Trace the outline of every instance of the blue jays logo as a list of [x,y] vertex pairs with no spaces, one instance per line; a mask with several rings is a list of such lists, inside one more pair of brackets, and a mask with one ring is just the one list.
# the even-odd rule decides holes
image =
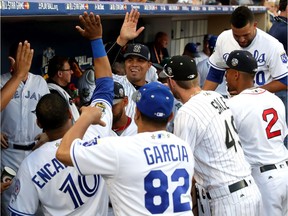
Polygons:
[[286,53],[284,53],[279,57],[281,57],[281,61],[284,63],[287,63],[287,57]]
[[15,183],[13,191],[11,195],[11,203],[14,203],[15,202],[20,191],[21,186],[20,184],[20,180],[17,178],[13,179],[15,180]]

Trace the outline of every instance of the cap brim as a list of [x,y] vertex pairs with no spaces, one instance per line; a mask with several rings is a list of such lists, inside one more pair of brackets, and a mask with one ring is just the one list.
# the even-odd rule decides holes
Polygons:
[[200,54],[198,53],[192,53],[194,57],[200,57]]
[[147,61],[148,61],[150,60],[145,57],[145,56],[135,53],[126,53],[128,54],[124,54],[124,59],[125,59],[130,56],[137,56],[142,58],[146,60]]
[[158,75],[158,77],[163,79],[164,78],[168,78],[168,77],[172,78],[174,76],[170,76],[164,71],[166,70],[162,70]]
[[158,70],[163,70],[163,66],[159,65],[161,64],[156,63],[152,63],[153,66]]
[[113,99],[113,105],[117,104],[123,100],[123,98],[119,99]]
[[229,68],[229,66],[224,62],[217,62],[216,65],[220,68]]

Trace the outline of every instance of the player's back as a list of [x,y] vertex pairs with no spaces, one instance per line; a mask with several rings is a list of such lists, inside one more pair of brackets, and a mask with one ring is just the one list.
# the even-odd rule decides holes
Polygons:
[[43,207],[43,211],[45,215],[97,215],[101,216],[107,214],[108,206],[108,195],[104,184],[104,180],[98,175],[83,176],[79,175],[74,167],[68,167],[64,165],[56,159],[55,155],[61,139],[47,143],[33,152],[24,160],[19,169],[14,181],[16,186],[11,199],[9,207],[9,210],[18,215],[33,215],[36,211],[40,200]]
[[[190,193],[193,174],[194,161],[192,153],[188,144],[171,133],[164,131],[142,133],[129,137],[110,137],[97,140],[98,144],[90,147],[90,155],[81,151],[87,148],[75,143],[73,146],[73,153],[76,159],[73,163],[78,165],[77,167],[81,173],[98,173],[102,175],[106,182],[108,187],[110,197],[115,215],[127,216],[128,215],[138,216],[143,215],[192,215],[192,203]],[[93,161],[89,161],[88,157],[93,157]],[[108,152],[109,157],[105,156]]]
[[259,166],[269,164],[274,164],[288,159],[288,152],[283,143],[284,139],[288,132],[285,119],[285,108],[283,102],[275,95],[261,88],[257,88],[253,89],[249,89],[245,90],[238,95],[230,99],[228,103],[235,117],[235,121],[246,157],[249,163],[253,166]]
[[[249,176],[251,172],[248,164],[244,157],[243,151],[240,145],[239,138],[236,132],[231,111],[226,104],[226,100],[218,93],[211,91],[202,91],[193,97],[181,107],[176,117],[175,130],[175,134],[188,142],[193,150],[195,159],[195,178],[197,182],[206,188],[223,186],[230,183]],[[177,129],[176,125],[181,125]]]

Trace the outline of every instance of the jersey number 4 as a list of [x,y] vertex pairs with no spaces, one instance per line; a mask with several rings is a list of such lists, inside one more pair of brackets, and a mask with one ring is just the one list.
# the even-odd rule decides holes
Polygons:
[[[235,140],[235,135],[239,134],[238,133],[235,126],[234,121],[233,115],[232,117],[231,115],[231,119],[230,123],[225,120],[226,137],[225,140],[226,145],[227,149],[228,149],[234,146],[236,153],[237,151],[237,149],[235,143],[236,145]],[[241,144],[238,138],[238,142],[241,147]]]
[[185,195],[188,191],[190,194],[189,188],[190,184],[189,175],[186,169],[176,169],[171,176],[171,182],[183,182],[183,185],[176,187],[172,194],[168,194],[167,190],[169,186],[169,181],[167,176],[160,170],[154,170],[150,171],[148,175],[145,177],[144,181],[146,194],[145,195],[145,206],[151,214],[160,214],[164,213],[169,206],[169,196],[173,195],[172,196],[173,204],[173,212],[180,212],[192,210],[189,202],[183,203],[181,201],[181,194]]
[[[278,120],[278,116],[277,112],[274,108],[271,108],[264,110],[262,114],[262,117],[265,122],[268,122],[268,124],[265,130],[266,130],[266,134],[268,139],[274,138],[274,137],[282,135],[281,134],[281,130],[278,130],[272,131],[272,128],[277,121]],[[272,115],[272,117],[269,123],[267,117],[269,116]]]

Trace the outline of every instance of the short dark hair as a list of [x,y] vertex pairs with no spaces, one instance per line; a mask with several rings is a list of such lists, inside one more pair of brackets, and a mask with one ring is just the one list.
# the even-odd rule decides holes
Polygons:
[[279,5],[279,10],[281,11],[285,11],[287,6],[287,0],[280,0]]
[[159,38],[163,38],[162,37],[167,35],[167,33],[163,32],[159,32],[158,33],[157,32],[155,36],[155,40],[156,42]]
[[155,125],[159,127],[166,127],[168,122],[169,122],[169,118],[170,116],[166,118],[153,118],[149,117],[144,114],[140,112],[142,121],[147,123]]
[[62,69],[65,62],[68,62],[69,64],[69,59],[68,57],[64,57],[55,55],[52,59],[49,60],[48,69],[48,74],[49,78],[53,78],[57,73],[58,71]]
[[44,131],[51,130],[53,130],[61,127],[66,123],[70,116],[69,107],[66,101],[58,94],[51,94],[51,93],[43,96],[39,101],[36,107],[36,114],[38,121],[41,125],[42,126]]
[[238,6],[234,11],[231,16],[231,20],[230,21],[233,26],[233,27],[237,28],[241,28],[245,27],[248,23],[253,23],[255,19],[254,20],[254,15],[250,9],[246,6]]

